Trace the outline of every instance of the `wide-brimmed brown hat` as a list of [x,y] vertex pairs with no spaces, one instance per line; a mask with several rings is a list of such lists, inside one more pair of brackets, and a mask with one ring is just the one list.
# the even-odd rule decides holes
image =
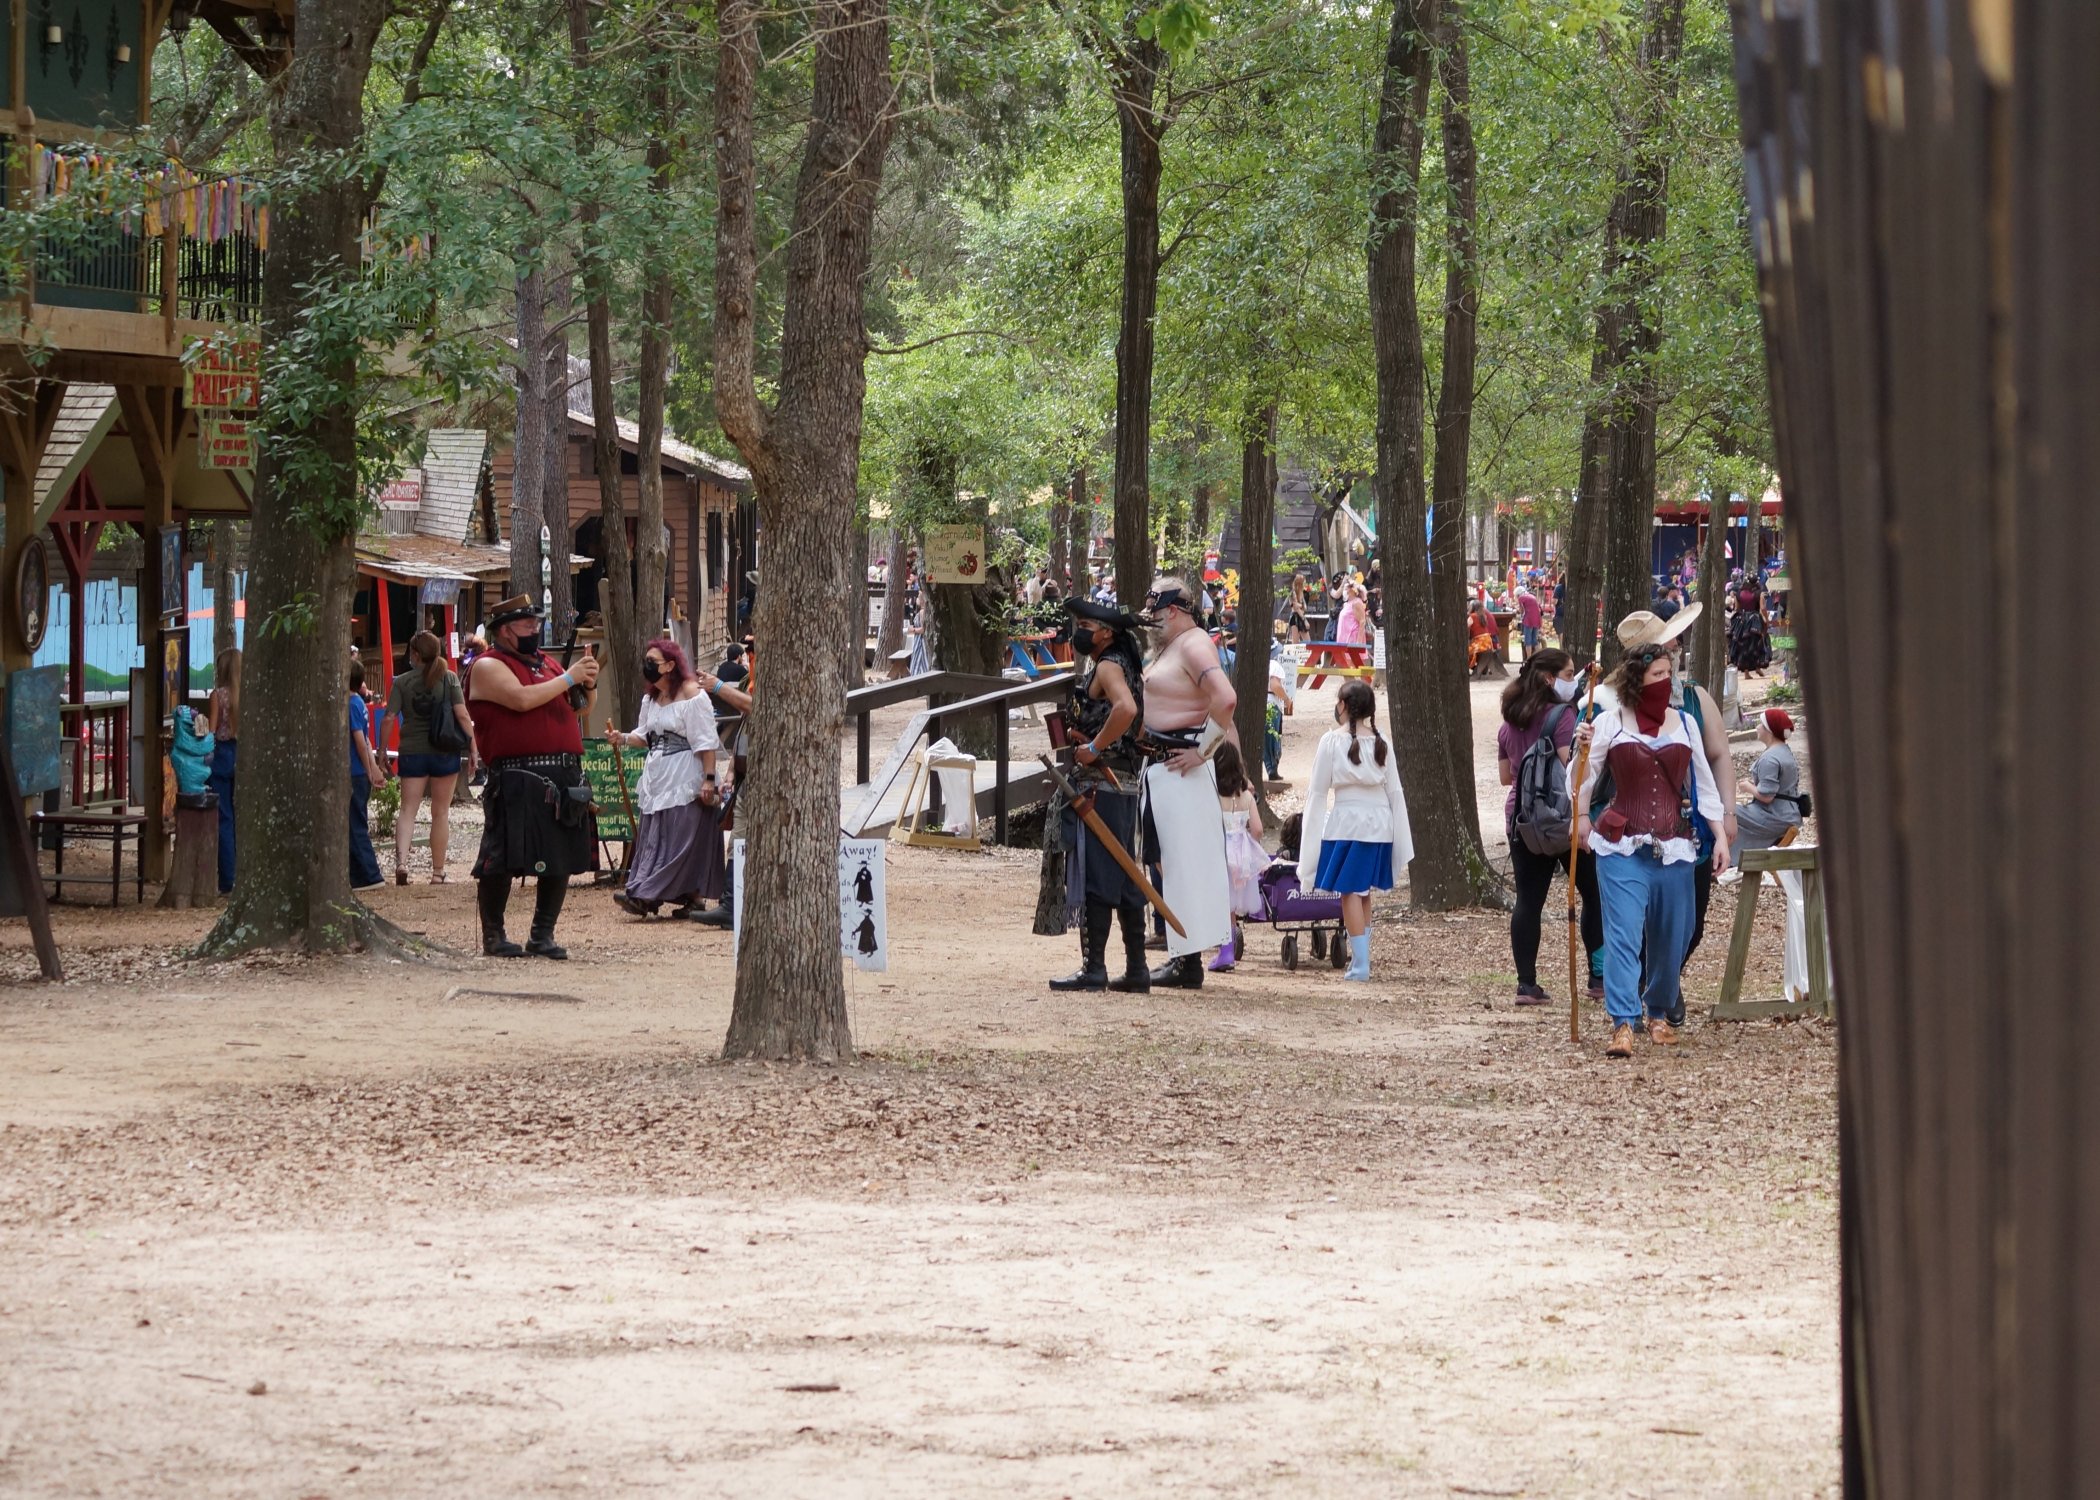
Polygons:
[[487,620],[487,624],[491,630],[520,619],[541,617],[542,610],[527,594],[519,594],[503,600],[497,604]]
[[1687,631],[1703,611],[1703,603],[1694,602],[1683,607],[1667,621],[1646,610],[1633,612],[1622,620],[1616,630],[1622,649],[1633,651],[1645,646],[1668,643]]

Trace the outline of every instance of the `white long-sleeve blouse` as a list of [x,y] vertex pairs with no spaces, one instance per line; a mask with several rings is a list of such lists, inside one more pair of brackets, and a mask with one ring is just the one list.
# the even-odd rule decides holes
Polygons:
[[1396,877],[1413,858],[1411,829],[1398,769],[1396,748],[1387,740],[1385,765],[1378,765],[1373,737],[1367,730],[1357,735],[1358,759],[1353,764],[1349,757],[1351,731],[1338,727],[1325,734],[1317,748],[1301,833],[1299,871],[1301,889],[1312,890],[1323,841],[1391,842],[1393,849],[1393,867]]

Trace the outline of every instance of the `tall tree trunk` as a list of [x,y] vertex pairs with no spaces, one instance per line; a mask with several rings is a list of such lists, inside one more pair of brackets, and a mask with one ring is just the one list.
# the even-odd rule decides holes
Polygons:
[[1667,116],[1676,98],[1684,34],[1685,0],[1647,0],[1647,22],[1640,45],[1636,68],[1641,104],[1634,117],[1618,244],[1619,258],[1611,273],[1612,293],[1620,299],[1618,315],[1625,360],[1612,420],[1607,423],[1604,462],[1607,525],[1604,657],[1608,663],[1619,655],[1615,624],[1629,613],[1651,607],[1653,592],[1652,555],[1656,470],[1656,426],[1661,393],[1655,363],[1662,336],[1654,294],[1657,281],[1656,255],[1666,233],[1669,149]]
[[[645,268],[642,291],[637,402],[638,491],[635,581],[628,636],[612,643],[615,658],[624,650],[637,667],[648,643],[664,629],[667,566],[662,453],[675,290],[672,257],[658,252]],[[650,107],[656,125],[645,151],[645,166],[650,174],[649,196],[658,223],[671,218],[668,206],[672,174],[670,133],[673,129],[667,61],[660,58],[651,66]],[[637,680],[635,697],[638,704],[641,684]]]
[[1603,591],[1606,519],[1604,470],[1610,383],[1615,379],[1613,313],[1600,308],[1589,391],[1589,402],[1582,429],[1579,477],[1562,556],[1565,583],[1560,626],[1561,646],[1581,659],[1589,659],[1597,650],[1598,613]]
[[907,556],[908,536],[906,528],[893,517],[888,548],[883,611],[876,652],[876,671],[887,675],[891,658],[903,647],[904,610],[909,584]]
[[1274,598],[1273,504],[1277,483],[1276,439],[1279,408],[1272,400],[1248,416],[1241,449],[1240,518],[1239,649],[1232,676],[1236,695],[1235,728],[1250,781],[1260,790],[1263,786],[1262,748],[1268,698],[1268,666]]
[[569,561],[574,554],[574,529],[571,523],[568,465],[571,442],[569,416],[570,380],[570,343],[567,321],[571,311],[573,274],[564,268],[550,267],[544,277],[546,324],[542,358],[546,437],[541,449],[543,519],[546,530],[548,613],[551,628],[565,633],[575,618],[574,576]]
[[[543,351],[546,343],[545,269],[534,259],[515,282],[515,325],[517,356],[508,591],[541,601],[544,559],[542,531],[546,515],[544,450],[547,443],[563,441],[550,416]],[[563,495],[555,503],[566,504]]]
[[714,332],[716,409],[722,426],[751,470],[773,584],[759,591],[754,625],[765,652],[797,669],[767,674],[751,721],[753,778],[741,794],[747,809],[743,879],[745,908],[767,916],[744,927],[725,1056],[836,1061],[854,1055],[842,984],[836,874],[839,816],[838,747],[844,728],[844,674],[837,643],[845,629],[847,542],[857,505],[866,341],[864,296],[878,187],[892,129],[889,25],[886,0],[820,0],[811,8],[813,89],[789,235],[775,408],[760,404],[755,382],[757,277],[754,88],[759,59],[756,0],[719,0],[715,112],[718,191]]
[[867,630],[869,618],[869,588],[868,573],[871,551],[871,538],[867,526],[857,520],[852,531],[849,586],[851,599],[844,646],[847,665],[846,681],[849,688],[863,686],[866,681]]
[[[2100,10],[2084,0],[1959,7],[1734,9],[1750,239],[1758,258],[1796,630],[1804,648],[1822,867],[1845,1035],[1838,1053],[1844,1494],[1912,1500],[2090,1495],[2100,1470],[2100,1325],[2096,1311],[2094,1100],[2100,1095],[2091,977],[2100,814],[2066,761],[2100,734],[2084,632],[2038,627],[2034,602],[2081,599],[2098,540],[2090,479],[2100,461],[2100,295],[2091,254],[2100,237],[2100,143],[2090,112]],[[1947,728],[1972,704],[1985,718],[1971,733]]]
[[1408,796],[1415,855],[1409,874],[1412,902],[1421,909],[1446,910],[1470,903],[1484,874],[1463,808],[1474,800],[1474,786],[1454,783],[1446,722],[1449,710],[1441,687],[1444,651],[1431,592],[1424,465],[1425,364],[1416,286],[1419,180],[1428,99],[1435,51],[1436,0],[1394,0],[1374,143],[1374,180],[1383,186],[1374,201],[1368,277],[1377,379],[1377,447],[1381,566],[1385,582],[1389,684],[1387,724]]
[[1114,462],[1115,589],[1125,603],[1139,600],[1151,585],[1155,561],[1149,499],[1149,449],[1156,310],[1160,262],[1159,200],[1165,120],[1156,103],[1165,54],[1155,41],[1126,37],[1112,73],[1120,143],[1123,255],[1120,319],[1116,355]]
[[1450,782],[1460,793],[1456,812],[1477,884],[1486,872],[1474,778],[1474,741],[1470,685],[1466,669],[1465,526],[1469,500],[1470,438],[1476,381],[1481,258],[1476,238],[1477,164],[1470,114],[1469,64],[1462,0],[1443,0],[1438,66],[1443,95],[1442,142],[1447,196],[1447,243],[1441,380],[1437,406],[1431,518],[1431,603]]
[[1072,470],[1068,489],[1070,530],[1069,546],[1072,592],[1084,596],[1091,586],[1091,551],[1093,524],[1093,506],[1088,490],[1088,470],[1084,464]]
[[[1719,701],[1725,676],[1727,623],[1724,602],[1729,479],[1725,476],[1733,471],[1733,465],[1724,465],[1715,486],[1718,493],[1714,496],[1698,577],[1698,597],[1703,605],[1701,617],[1695,624],[1690,649],[1693,674]],[[1749,500],[1754,515],[1757,498]]]
[[1059,492],[1049,506],[1048,524],[1049,538],[1047,562],[1051,577],[1056,581],[1061,595],[1064,590],[1070,556],[1071,502],[1068,494]]
[[214,609],[213,648],[214,661],[225,652],[239,645],[236,590],[246,548],[243,534],[246,524],[231,520],[213,522],[211,555]]
[[[334,951],[391,939],[392,929],[364,909],[348,889],[348,781],[345,774],[347,645],[359,516],[357,350],[316,329],[307,314],[355,276],[370,188],[357,174],[326,169],[361,149],[363,88],[386,8],[378,0],[304,0],[300,18],[303,39],[271,99],[270,137],[284,186],[273,202],[273,244],[263,279],[264,403],[250,549],[249,631],[244,664],[243,752],[236,827],[242,855],[237,886],[202,948],[219,957],[262,947]],[[288,412],[271,401],[270,367],[281,360],[328,381],[326,401]]]
[[1212,501],[1212,486],[1207,480],[1194,485],[1187,514],[1187,542],[1191,551],[1206,552],[1210,545]]
[[[584,248],[582,277],[586,306],[586,334],[593,421],[593,457],[599,483],[602,557],[606,573],[601,592],[608,650],[598,699],[612,724],[630,727],[641,700],[640,651],[629,646],[639,636],[634,575],[628,541],[612,375],[611,277],[601,225],[602,203],[588,196],[578,209]],[[593,69],[590,0],[565,0],[573,66],[580,77]],[[595,114],[586,106],[577,125],[578,155],[587,158],[596,146]]]

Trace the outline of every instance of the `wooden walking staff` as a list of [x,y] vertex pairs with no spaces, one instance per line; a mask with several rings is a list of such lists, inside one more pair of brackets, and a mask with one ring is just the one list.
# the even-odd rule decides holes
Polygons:
[[[1586,739],[1579,747],[1571,784],[1571,843],[1568,873],[1568,929],[1569,1021],[1571,1042],[1580,1042],[1579,1004],[1586,987],[1578,982],[1578,956],[1581,952],[1576,875],[1582,841],[1574,836],[1576,826],[1585,814],[1576,800],[1580,798],[1591,745]],[[1589,720],[1600,670],[1594,660],[1587,670],[1587,691],[1583,709],[1578,718],[1578,727]]]

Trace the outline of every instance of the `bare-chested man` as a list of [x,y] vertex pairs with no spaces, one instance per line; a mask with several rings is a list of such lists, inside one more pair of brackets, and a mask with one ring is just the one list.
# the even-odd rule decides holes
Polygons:
[[1220,742],[1236,739],[1233,723],[1236,695],[1211,638],[1194,620],[1194,597],[1180,578],[1161,577],[1147,596],[1143,614],[1160,644],[1144,675],[1144,723],[1150,737],[1188,742],[1146,771],[1144,824],[1147,859],[1161,870],[1161,894],[1185,930],[1168,936],[1169,961],[1151,973],[1153,987],[1199,988],[1204,980],[1203,950],[1221,946],[1230,938],[1230,891],[1215,779],[1208,757]]

